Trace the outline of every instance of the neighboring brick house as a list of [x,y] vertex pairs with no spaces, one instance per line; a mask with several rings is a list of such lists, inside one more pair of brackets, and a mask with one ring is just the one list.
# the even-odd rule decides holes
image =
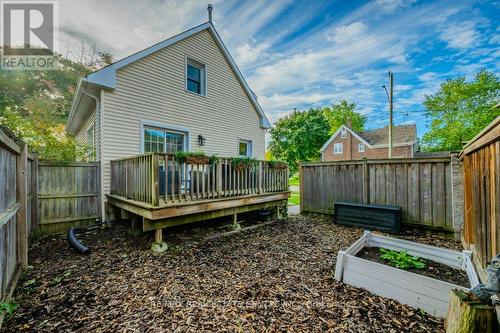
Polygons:
[[[369,130],[357,133],[350,128],[350,123],[340,127],[323,146],[320,151],[322,161],[356,160],[365,158],[370,159],[377,159],[388,158],[388,127]],[[412,158],[417,147],[416,125],[412,125],[402,125],[393,127],[393,150],[392,154],[393,158],[407,157]]]

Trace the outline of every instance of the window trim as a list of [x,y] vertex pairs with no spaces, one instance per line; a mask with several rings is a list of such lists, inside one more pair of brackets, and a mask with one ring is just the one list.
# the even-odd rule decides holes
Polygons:
[[[96,159],[95,134],[95,132],[94,123],[87,128],[86,133],[86,137],[87,153],[88,157],[87,155],[88,160],[92,160],[92,161]],[[90,144],[89,146],[89,139],[90,135],[88,134],[91,132],[92,142],[91,146]]]
[[[365,152],[365,145],[362,143],[358,143],[358,152],[363,153]],[[362,149],[359,148],[362,147]]]
[[[242,157],[247,156],[251,158],[253,157],[253,144],[252,140],[240,138],[238,139],[237,150],[237,156]],[[240,151],[239,146],[242,142],[247,144],[247,155],[240,155]]]
[[[187,56],[185,58],[185,91],[194,95],[199,96],[206,97],[207,93],[207,66],[206,64],[191,57]],[[200,87],[201,93],[197,93],[189,90],[188,87],[188,65],[190,65],[196,67],[200,69]]]
[[347,130],[344,128],[342,128],[340,134],[341,138],[346,138],[347,136]]
[[[334,143],[333,152],[333,154],[338,155],[343,154],[343,143],[341,142],[336,142],[338,143]],[[339,150],[341,151],[336,151],[337,144],[338,145],[339,145],[341,149]]]
[[185,151],[191,151],[190,133],[190,129],[188,128],[172,125],[160,123],[155,121],[141,120],[140,123],[140,145],[139,150],[141,154],[144,154],[144,144],[145,128],[152,127],[157,129],[183,133],[184,137],[183,144]]

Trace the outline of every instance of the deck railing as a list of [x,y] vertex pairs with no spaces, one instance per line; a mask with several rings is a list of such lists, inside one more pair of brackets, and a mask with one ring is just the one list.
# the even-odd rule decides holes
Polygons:
[[176,161],[175,155],[152,153],[115,160],[111,161],[111,194],[118,195],[136,201],[147,203],[154,206],[212,199],[287,191],[289,173],[288,168],[282,169],[273,168],[267,161],[257,161],[242,168],[233,166],[230,158],[218,158],[214,163],[204,164],[194,164]]

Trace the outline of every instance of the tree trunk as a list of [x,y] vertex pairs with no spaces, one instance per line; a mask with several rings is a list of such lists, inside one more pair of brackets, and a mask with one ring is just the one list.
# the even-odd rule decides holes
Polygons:
[[493,307],[483,303],[472,300],[464,291],[456,290],[451,290],[447,318],[445,324],[447,333],[466,333],[479,332],[490,333],[493,331],[494,319]]

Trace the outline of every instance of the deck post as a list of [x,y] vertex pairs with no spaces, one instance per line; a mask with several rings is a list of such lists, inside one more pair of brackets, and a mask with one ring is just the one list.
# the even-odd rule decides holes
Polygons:
[[155,232],[155,242],[158,243],[162,243],[162,229],[160,228],[161,229],[156,229]]
[[155,241],[151,246],[151,250],[158,253],[165,252],[168,248],[168,247],[167,243],[163,242],[162,237],[162,228],[157,228],[159,229],[155,229]]
[[278,205],[276,206],[277,214],[277,219],[280,220],[282,218],[280,209],[280,205]]
[[232,219],[231,230],[236,231],[241,229],[241,226],[238,224],[237,213],[233,213],[235,214],[232,214]]

